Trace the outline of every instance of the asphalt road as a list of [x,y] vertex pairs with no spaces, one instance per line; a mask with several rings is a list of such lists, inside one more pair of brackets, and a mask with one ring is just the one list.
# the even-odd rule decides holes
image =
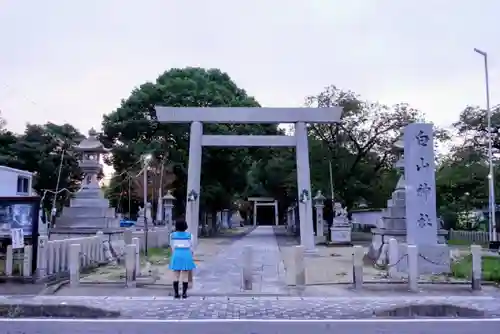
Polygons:
[[318,334],[334,333],[339,334],[439,334],[447,333],[460,334],[475,333],[479,330],[482,334],[497,334],[500,330],[500,318],[494,319],[398,319],[330,320],[257,320],[226,320],[222,319],[204,320],[131,320],[127,319],[107,320],[36,319],[0,319],[1,334],[57,334],[61,333],[82,334],[174,334],[184,333],[197,334],[274,334],[278,333],[295,334],[311,333]]

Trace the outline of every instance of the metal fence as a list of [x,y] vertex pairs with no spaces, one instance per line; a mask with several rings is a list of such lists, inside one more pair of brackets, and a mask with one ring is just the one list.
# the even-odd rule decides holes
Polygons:
[[[484,244],[489,242],[489,236],[488,232],[484,231],[472,231],[456,230],[450,229],[449,234],[449,240],[458,241],[462,241],[465,243],[473,243]],[[497,233],[497,240],[500,240],[500,233]]]

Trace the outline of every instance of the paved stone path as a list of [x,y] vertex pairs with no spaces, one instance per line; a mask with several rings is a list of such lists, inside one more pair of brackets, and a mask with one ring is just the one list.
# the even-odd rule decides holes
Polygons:
[[[376,313],[399,307],[411,305],[451,305],[469,308],[484,312],[484,317],[500,317],[500,298],[493,296],[428,296],[354,297],[321,298],[279,297],[261,297],[257,298],[239,297],[231,298],[223,297],[191,298],[184,300],[174,300],[170,297],[90,297],[80,296],[70,297],[48,296],[24,297],[5,297],[0,297],[0,307],[7,305],[14,305],[14,309],[20,309],[15,305],[77,305],[119,312],[120,318],[137,319],[282,319],[352,319],[373,318]],[[81,311],[80,317],[85,317],[85,312]]]
[[194,275],[194,285],[192,292],[207,293],[205,294],[224,293],[230,294],[242,291],[242,262],[243,250],[245,246],[252,246],[253,252],[254,269],[253,282],[253,288],[252,292],[259,293],[276,294],[286,292],[287,288],[285,282],[285,271],[277,241],[271,226],[259,226],[247,235],[228,246],[223,248],[216,256],[208,261],[201,262]]

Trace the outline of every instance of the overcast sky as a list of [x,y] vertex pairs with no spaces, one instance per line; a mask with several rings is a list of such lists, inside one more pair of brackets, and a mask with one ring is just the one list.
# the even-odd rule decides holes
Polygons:
[[424,111],[431,120],[439,124],[452,123],[467,104],[485,105],[483,58],[473,52],[474,46],[489,52],[492,104],[500,103],[500,23],[500,1],[494,0],[253,0],[90,0],[83,1],[53,0],[0,0],[0,108],[11,130],[22,132],[26,123],[69,122],[86,132],[93,126],[100,129],[102,114],[112,112],[135,86],[157,77],[159,73],[172,67],[196,66],[221,68],[264,106],[301,106],[305,96],[319,91],[330,83],[357,92],[367,99],[378,100],[387,103],[407,102]]

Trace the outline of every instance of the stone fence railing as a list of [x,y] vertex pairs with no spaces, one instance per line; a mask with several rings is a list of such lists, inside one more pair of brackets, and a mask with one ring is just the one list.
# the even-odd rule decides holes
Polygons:
[[[465,242],[470,243],[474,243],[483,244],[488,243],[489,239],[489,233],[485,231],[470,231],[456,230],[450,229],[449,234],[449,240],[456,240]],[[500,233],[497,233],[497,240],[500,240]]]
[[[137,238],[139,242],[139,248],[142,252],[145,247],[145,234],[143,230],[128,229],[123,232],[111,236],[100,233],[90,236],[64,238],[60,235],[51,240],[46,236],[40,236],[37,250],[36,273],[34,271],[32,257],[32,245],[24,246],[24,252],[16,252],[8,245],[5,257],[5,276],[12,277],[15,270],[14,265],[20,264],[19,274],[26,278],[34,276],[38,279],[47,279],[69,275],[72,264],[77,263],[79,270],[86,270],[97,266],[123,259],[126,244],[130,244],[132,239]],[[148,231],[148,249],[168,246],[170,239],[169,229],[165,227],[157,228]]]

